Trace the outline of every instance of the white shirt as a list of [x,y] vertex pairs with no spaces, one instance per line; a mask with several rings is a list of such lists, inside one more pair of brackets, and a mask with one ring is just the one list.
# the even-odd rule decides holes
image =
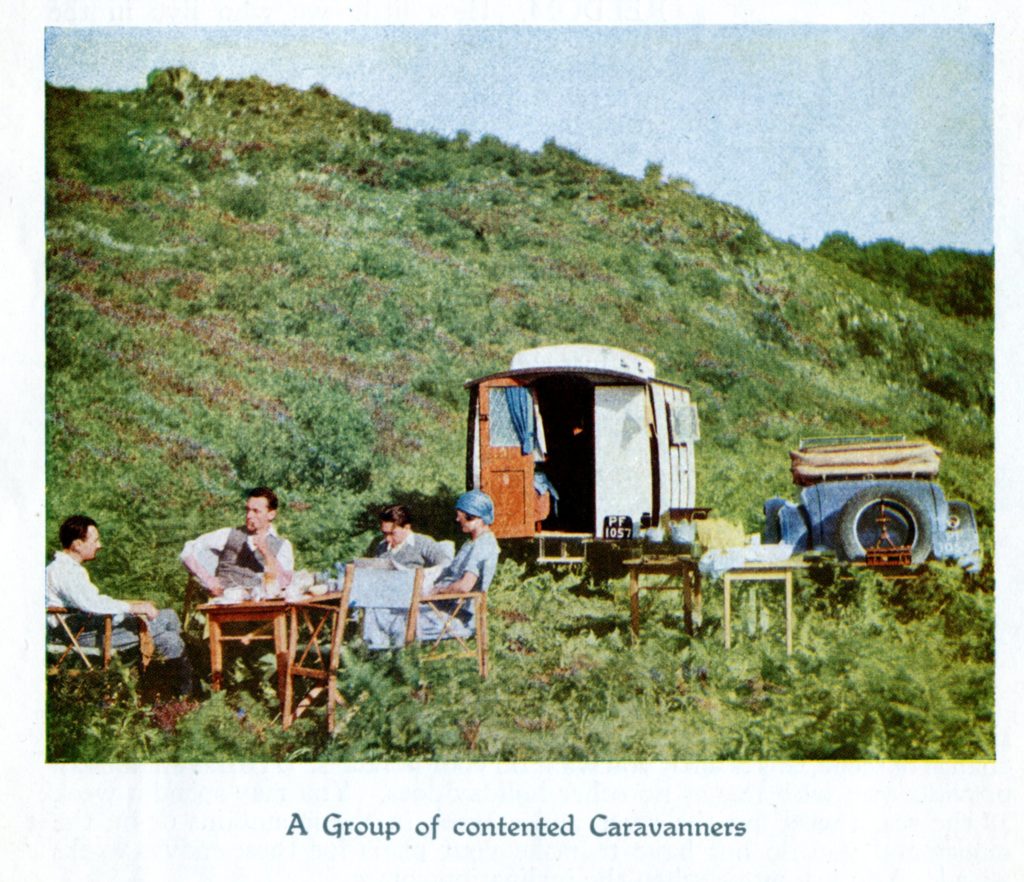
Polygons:
[[46,596],[47,606],[58,606],[93,614],[111,614],[118,616],[115,623],[131,611],[130,605],[125,601],[112,598],[101,594],[91,581],[85,567],[64,551],[57,551],[52,562],[46,568]]
[[[179,557],[184,566],[206,587],[214,577],[218,560],[226,545],[233,528],[227,527],[204,534],[186,543]],[[277,560],[285,576],[289,581],[294,569],[294,553],[290,540],[282,539],[282,543],[276,555]],[[254,537],[250,533],[246,539],[246,544],[255,553]],[[280,538],[272,525],[267,533]]]

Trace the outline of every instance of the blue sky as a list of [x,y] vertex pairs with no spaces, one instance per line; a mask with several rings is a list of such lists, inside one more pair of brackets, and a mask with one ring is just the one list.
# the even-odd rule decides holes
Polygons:
[[689,179],[698,192],[737,205],[755,215],[772,235],[812,247],[829,231],[844,230],[863,242],[887,237],[927,249],[945,246],[987,251],[993,244],[993,62],[991,26],[962,24],[894,26],[423,27],[275,28],[49,28],[46,37],[45,73],[51,84],[120,90],[140,88],[152,69],[180,64],[207,78],[256,76],[304,89],[317,82],[353,103],[390,114],[398,126],[450,135],[464,129],[474,137],[488,133],[532,151],[550,138],[596,162],[639,176],[648,162],[661,163],[666,176]]

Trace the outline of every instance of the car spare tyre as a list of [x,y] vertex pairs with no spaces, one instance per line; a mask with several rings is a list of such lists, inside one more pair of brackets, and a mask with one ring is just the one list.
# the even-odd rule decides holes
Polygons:
[[933,519],[915,494],[896,484],[879,483],[856,492],[845,504],[840,514],[838,528],[840,549],[848,561],[858,561],[866,559],[866,548],[910,547],[910,557],[912,565],[922,564],[931,554],[933,546]]

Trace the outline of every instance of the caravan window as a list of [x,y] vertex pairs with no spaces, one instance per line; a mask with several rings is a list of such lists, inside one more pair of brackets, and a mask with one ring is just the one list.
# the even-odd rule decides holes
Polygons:
[[527,389],[519,387],[503,387],[489,389],[489,434],[491,447],[521,447],[523,454],[531,452],[534,444],[534,407],[532,397]]
[[696,406],[684,401],[670,400],[665,402],[668,412],[668,422],[670,429],[670,443],[676,446],[686,445],[699,440],[699,422]]

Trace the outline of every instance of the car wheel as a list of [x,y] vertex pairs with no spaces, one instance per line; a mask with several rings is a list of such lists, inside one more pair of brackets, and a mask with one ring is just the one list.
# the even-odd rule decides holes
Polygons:
[[897,485],[878,484],[859,491],[848,500],[840,513],[838,533],[842,552],[847,560],[858,561],[866,558],[866,549],[878,546],[909,546],[911,550],[911,564],[916,565],[923,563],[931,554],[933,546],[933,525],[923,506],[913,495]]

